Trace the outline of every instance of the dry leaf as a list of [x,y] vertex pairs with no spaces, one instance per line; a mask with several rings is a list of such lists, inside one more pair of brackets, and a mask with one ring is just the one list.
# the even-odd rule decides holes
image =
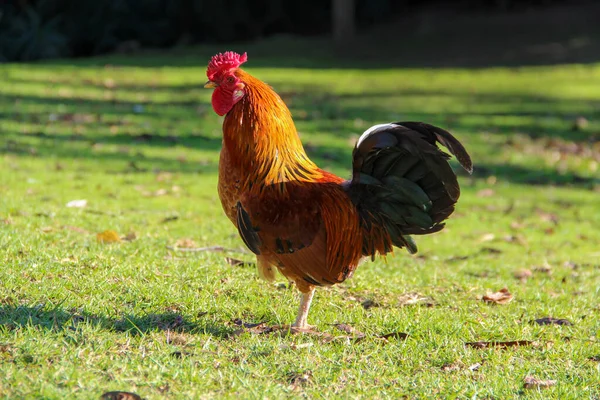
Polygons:
[[232,336],[237,336],[245,332],[248,332],[252,334],[265,334],[270,333],[276,330],[276,327],[272,327],[267,325],[263,322],[257,323],[244,323],[241,319],[236,319],[232,322],[241,328],[236,330],[232,333]]
[[441,368],[441,370],[447,372],[456,371],[461,369],[465,366],[464,365],[461,361],[457,361],[455,362],[443,365]]
[[47,226],[41,228],[41,231],[45,233],[51,232],[53,229],[53,227]]
[[514,277],[518,279],[523,282],[525,282],[533,275],[531,270],[527,269],[519,269],[514,272]]
[[117,232],[116,232],[112,230],[107,230],[105,231],[96,235],[98,242],[103,243],[112,243],[121,241],[120,237]]
[[540,325],[553,325],[551,324],[558,325],[563,325],[568,326],[573,325],[571,322],[565,319],[559,319],[551,317],[543,317],[545,318],[536,319],[532,322],[534,322]]
[[588,128],[589,124],[589,121],[584,117],[581,116],[577,117],[573,123],[572,128],[573,131],[582,131]]
[[338,329],[354,336],[353,338],[355,339],[364,338],[366,335],[362,332],[359,331],[353,327],[347,324],[335,324],[334,326]]
[[67,203],[66,206],[66,207],[71,208],[83,208],[87,206],[87,200],[83,199],[79,200],[73,200]]
[[502,250],[490,247],[483,247],[480,251],[481,253],[494,254],[501,254],[502,252]]
[[288,374],[288,381],[294,390],[295,389],[301,386],[308,384],[312,375],[312,371],[304,371],[306,372],[296,373],[292,373]]
[[549,222],[553,223],[554,225],[558,225],[559,219],[557,215],[555,214],[550,213],[542,211],[538,211],[538,215],[542,221]]
[[507,288],[504,288],[494,293],[489,293],[483,296],[482,300],[490,303],[499,304],[506,304],[513,300],[513,295],[509,292]]
[[511,243],[516,243],[523,246],[527,246],[528,244],[526,238],[521,235],[508,235],[504,237],[504,239],[505,241]]
[[515,341],[486,341],[470,342],[464,343],[468,346],[479,349],[494,348],[494,347],[501,348],[515,347],[524,346],[532,346],[536,347],[538,344],[537,342],[525,340],[519,340]]
[[279,346],[280,351],[281,350],[285,350],[290,349],[294,350],[306,348],[313,346],[313,343],[311,342],[305,342],[307,343],[295,344],[293,343],[289,344],[285,344],[285,343]]
[[166,217],[161,220],[161,223],[165,223],[178,220],[179,218],[179,216],[177,215],[174,215]]
[[487,189],[483,189],[477,192],[476,196],[479,197],[484,198],[491,197],[495,195],[495,191],[494,190],[490,188],[485,188]]
[[399,306],[413,305],[419,302],[427,299],[426,297],[422,297],[419,293],[408,293],[401,296],[400,295],[399,302]]
[[463,261],[468,259],[472,256],[466,255],[464,256],[452,256],[445,260],[448,262],[450,262]]
[[522,229],[526,227],[526,223],[525,225],[522,221],[513,221],[512,223],[511,221],[510,227],[513,229],[518,230]]
[[115,88],[116,84],[114,80],[111,78],[106,78],[103,82],[104,87],[110,89],[111,89]]
[[524,380],[524,389],[528,389],[547,388],[556,385],[557,381],[555,380],[544,380],[538,379],[532,376],[526,376]]
[[383,339],[391,339],[391,338],[395,339],[399,339],[403,340],[409,337],[409,334],[402,332],[392,332],[379,336],[379,337]]
[[137,237],[136,233],[132,231],[133,232],[130,232],[125,236],[122,238],[122,240],[127,241],[132,241],[136,239]]
[[80,227],[72,226],[66,225],[68,226],[63,226],[64,229],[67,229],[78,233],[85,234],[89,234],[90,232]]
[[367,310],[374,307],[379,307],[380,305],[379,303],[371,299],[365,299],[365,300],[361,302],[361,306],[366,310]]
[[143,400],[140,396],[136,394],[131,392],[111,391],[112,392],[107,392],[102,395],[101,398],[103,400]]
[[491,241],[495,239],[495,234],[491,233],[487,233],[485,234],[484,234],[480,237],[479,242],[484,242]]
[[186,238],[181,238],[176,241],[175,246],[177,248],[195,248],[198,246],[197,245],[192,239]]
[[552,274],[552,269],[550,265],[546,263],[546,264],[542,266],[534,267],[533,271],[536,272],[538,272],[550,275]]
[[563,264],[564,267],[569,268],[575,270],[579,268],[579,265],[576,263],[572,261],[565,261]]
[[476,371],[483,365],[480,363],[476,363],[472,365],[467,368],[471,371]]

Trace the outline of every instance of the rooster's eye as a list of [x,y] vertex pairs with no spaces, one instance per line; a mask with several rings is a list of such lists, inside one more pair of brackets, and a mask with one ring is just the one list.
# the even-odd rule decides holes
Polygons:
[[233,76],[229,76],[228,78],[227,76],[226,82],[230,84],[234,82],[234,78]]

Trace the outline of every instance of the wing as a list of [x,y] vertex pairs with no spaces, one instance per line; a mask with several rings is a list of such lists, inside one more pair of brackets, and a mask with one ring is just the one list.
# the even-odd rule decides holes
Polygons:
[[317,202],[303,201],[302,199],[270,195],[268,189],[260,196],[245,195],[237,205],[237,225],[239,233],[247,247],[255,254],[260,255],[265,251],[277,254],[293,253],[311,245],[321,226],[320,208]]
[[360,213],[362,226],[369,234],[364,234],[363,254],[374,256],[375,252],[385,253],[391,250],[391,246],[406,247],[412,254],[418,250],[409,235],[432,233],[443,229],[443,221],[451,215],[460,194],[460,189],[456,176],[448,162],[449,156],[437,147],[438,143],[443,145],[456,156],[459,162],[468,172],[472,172],[472,162],[464,147],[448,132],[440,128],[420,122],[401,122],[372,126],[359,139],[353,153],[353,179],[346,183],[346,189]]

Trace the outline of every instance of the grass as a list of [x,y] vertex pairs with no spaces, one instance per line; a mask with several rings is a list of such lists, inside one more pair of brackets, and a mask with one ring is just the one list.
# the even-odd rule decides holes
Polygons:
[[[231,266],[220,252],[185,252],[169,249],[189,238],[195,246],[222,246],[236,251],[225,255],[252,262],[235,230],[222,213],[216,190],[221,120],[210,110],[210,93],[202,89],[206,62],[214,48],[135,56],[109,56],[91,60],[1,65],[0,208],[0,396],[7,398],[95,398],[111,390],[133,391],[146,398],[373,398],[600,398],[600,318],[600,215],[598,167],[600,160],[600,64],[513,68],[361,69],[357,67],[331,68],[315,57],[302,68],[270,66],[271,59],[250,45],[247,70],[272,84],[290,106],[309,153],[321,166],[347,177],[353,141],[371,124],[394,120],[422,120],[451,129],[471,152],[475,163],[474,177],[460,176],[464,194],[445,231],[418,239],[420,253],[414,257],[400,251],[385,260],[364,263],[352,279],[332,289],[318,291],[309,320],[321,331],[340,338],[329,342],[315,335],[254,334],[250,328],[239,334],[239,323],[285,324],[293,320],[297,305],[296,291],[280,281],[276,286],[259,281],[252,266]],[[480,349],[467,346],[466,342],[532,340],[535,345]],[[480,298],[507,286],[515,300],[505,305],[489,305]],[[522,389],[525,376],[556,380],[556,385],[545,389]],[[99,244],[95,234],[111,229],[133,240]],[[348,324],[367,335],[354,341],[334,326],[337,322]],[[570,320],[573,325],[537,325],[532,320],[548,316]],[[379,335],[402,331],[410,336],[382,341]],[[65,207],[68,201],[87,199],[86,208]]]

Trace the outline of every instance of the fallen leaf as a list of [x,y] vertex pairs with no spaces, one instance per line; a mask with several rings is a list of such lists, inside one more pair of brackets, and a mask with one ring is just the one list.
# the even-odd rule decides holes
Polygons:
[[47,226],[40,228],[42,232],[47,233],[52,231],[53,229],[53,227]]
[[494,190],[490,188],[486,188],[486,189],[479,190],[476,195],[478,197],[484,198],[491,197],[495,195],[495,191]]
[[122,238],[122,240],[127,241],[132,241],[136,239],[137,237],[136,233],[132,231],[133,232],[130,232]]
[[496,254],[501,254],[502,252],[502,250],[490,247],[483,247],[480,251],[481,253]]
[[522,229],[526,227],[526,223],[525,225],[522,221],[512,221],[510,225],[511,228],[517,230],[518,230]]
[[538,211],[538,215],[542,221],[549,222],[553,223],[554,225],[558,225],[559,220],[558,215],[547,212],[542,211]]
[[471,371],[476,371],[483,365],[480,363],[476,363],[472,365],[467,368]]
[[495,234],[491,233],[487,233],[485,234],[484,234],[480,237],[479,242],[484,242],[491,241],[495,239]]
[[85,234],[89,234],[90,232],[80,227],[75,226],[71,226],[67,225],[68,226],[63,226],[64,229],[67,229],[78,233]]
[[106,78],[103,82],[104,87],[110,89],[111,89],[115,88],[116,84],[114,80],[111,78]]
[[506,304],[513,300],[513,297],[506,287],[494,293],[489,293],[483,296],[482,300],[490,303],[499,304]]
[[66,205],[66,207],[71,208],[83,208],[87,206],[87,200],[83,199],[79,199],[81,200],[75,200],[69,201]]
[[533,322],[537,323],[539,325],[561,325],[568,326],[573,325],[571,322],[565,319],[559,319],[551,317],[543,317],[545,318],[535,319]]
[[450,262],[463,261],[468,259],[472,256],[466,255],[464,256],[452,256],[445,260],[448,262]]
[[589,121],[584,117],[581,116],[577,117],[573,123],[572,128],[573,131],[582,131],[588,128],[589,124]]
[[417,303],[427,299],[426,297],[422,297],[419,293],[408,293],[401,296],[400,295],[399,302],[399,306],[413,305]]
[[441,368],[442,371],[448,372],[457,371],[463,368],[465,366],[464,365],[461,361],[457,361],[455,362],[443,365]]
[[518,279],[522,282],[526,282],[533,274],[531,270],[527,269],[519,269],[514,272],[514,277]]
[[362,332],[359,331],[353,327],[347,324],[335,324],[334,326],[338,329],[349,334],[353,335],[355,339],[364,338],[366,335]]
[[509,243],[515,243],[523,246],[527,246],[528,244],[526,238],[521,235],[508,235],[504,237],[504,240]]
[[177,215],[174,215],[166,217],[161,220],[161,223],[165,223],[178,220],[179,218],[179,216]]
[[285,344],[285,343],[279,346],[280,351],[281,350],[292,349],[294,350],[301,349],[310,347],[314,344],[311,342],[305,342],[307,343],[295,344],[293,343],[289,344]]
[[155,178],[158,182],[168,181],[172,180],[173,174],[169,172],[159,171],[161,172],[158,172]]
[[112,392],[107,392],[103,394],[102,393],[101,399],[104,400],[143,400],[140,396],[136,394],[131,392],[111,391]]
[[170,354],[170,355],[175,358],[183,358],[184,356],[188,356],[193,354],[189,352],[175,351]]
[[96,237],[99,243],[112,243],[121,241],[120,237],[117,232],[116,232],[112,230],[107,230],[105,231],[97,234]]
[[524,386],[523,384],[524,389],[528,389],[547,388],[556,385],[557,381],[555,380],[544,380],[538,379],[532,376],[526,376],[524,380]]
[[542,266],[534,267],[533,271],[550,275],[552,274],[552,269],[550,265],[548,264],[546,264]]
[[241,327],[241,329],[235,330],[232,335],[237,336],[245,332],[248,332],[252,334],[265,334],[273,332],[277,329],[274,327],[268,326],[265,322],[255,323],[246,323],[239,319],[236,319],[232,321],[235,325]]
[[256,265],[255,263],[251,262],[244,261],[229,257],[225,257],[225,260],[229,265],[234,266],[247,267],[245,266],[251,267]]
[[181,238],[176,241],[175,246],[177,248],[195,248],[198,246],[197,245],[194,241],[194,240],[187,238]]
[[398,339],[403,340],[409,337],[409,334],[402,332],[393,332],[378,336],[383,339]]
[[362,300],[361,304],[364,309],[367,310],[374,307],[378,307],[381,305],[375,301],[371,299],[367,299],[363,301]]
[[479,349],[494,348],[494,347],[501,348],[515,347],[524,346],[532,346],[536,347],[538,344],[537,342],[525,340],[519,340],[515,341],[486,341],[470,342],[464,343],[468,346]]
[[309,383],[312,375],[312,371],[303,371],[305,372],[296,373],[292,373],[288,374],[288,381],[294,390],[295,389],[301,386],[303,386]]
[[570,261],[565,261],[563,265],[564,267],[569,268],[575,270],[579,268],[579,265],[577,263]]

